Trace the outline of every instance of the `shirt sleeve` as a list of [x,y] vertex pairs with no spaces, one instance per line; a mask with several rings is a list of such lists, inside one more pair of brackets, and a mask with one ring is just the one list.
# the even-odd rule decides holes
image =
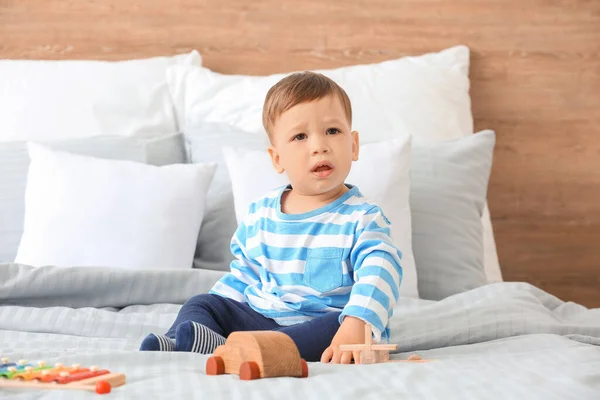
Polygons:
[[232,239],[230,248],[232,253],[235,258],[230,265],[230,271],[217,282],[208,293],[220,295],[240,302],[246,303],[245,291],[248,286],[253,286],[260,282],[257,266],[250,261],[246,249],[246,233],[247,231],[245,223],[241,223],[237,229]]
[[393,312],[393,308],[399,297],[399,288],[402,280],[401,251],[393,244],[390,234],[391,225],[379,207],[374,207],[364,215],[358,226],[354,245],[350,255],[350,259],[353,270],[354,285],[351,291],[349,301],[344,308],[340,317],[340,323],[345,316],[352,316],[360,319],[372,325],[374,342],[387,341],[389,337],[388,321]]

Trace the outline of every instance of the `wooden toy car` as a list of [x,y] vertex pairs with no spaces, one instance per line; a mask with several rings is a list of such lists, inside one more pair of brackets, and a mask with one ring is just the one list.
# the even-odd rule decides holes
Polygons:
[[295,344],[289,336],[283,333],[275,331],[247,331],[245,332],[235,332],[229,335],[225,344],[216,348],[213,355],[206,361],[206,375],[238,374],[241,380],[251,380],[269,377],[308,377],[308,366],[305,360],[301,358],[298,350]]

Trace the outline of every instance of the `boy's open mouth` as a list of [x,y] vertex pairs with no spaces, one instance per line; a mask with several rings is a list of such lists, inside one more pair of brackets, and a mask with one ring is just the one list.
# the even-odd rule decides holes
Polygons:
[[319,172],[328,170],[332,169],[332,164],[326,161],[316,163],[313,167],[312,172]]
[[313,167],[312,170],[313,173],[320,177],[325,177],[329,175],[332,172],[333,168],[332,164],[326,161],[316,163]]

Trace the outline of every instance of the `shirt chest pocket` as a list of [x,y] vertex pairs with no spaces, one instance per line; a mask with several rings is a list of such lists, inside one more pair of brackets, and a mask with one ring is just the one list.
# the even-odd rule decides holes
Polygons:
[[342,268],[342,263],[343,249],[339,248],[316,248],[308,250],[303,279],[305,284],[318,292],[323,293],[331,291],[342,286],[343,275]]

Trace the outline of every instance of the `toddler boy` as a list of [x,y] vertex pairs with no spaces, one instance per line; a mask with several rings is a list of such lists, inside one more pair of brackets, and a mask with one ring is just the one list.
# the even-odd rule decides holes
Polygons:
[[190,351],[209,354],[233,331],[276,330],[290,335],[305,360],[338,363],[360,362],[358,352],[340,352],[339,345],[364,343],[364,323],[371,323],[375,342],[389,339],[388,322],[397,299],[402,278],[401,253],[390,239],[390,223],[377,205],[364,198],[357,187],[345,182],[352,164],[359,157],[359,135],[351,129],[352,113],[350,101],[345,91],[332,80],[320,74],[304,71],[286,76],[269,90],[263,107],[263,122],[271,143],[268,150],[275,171],[288,175],[290,185],[275,190],[250,205],[248,214],[232,238],[231,249],[235,258],[228,273],[216,283],[209,293],[195,296],[184,304],[170,330],[164,335],[151,334],[142,341],[141,350]]

